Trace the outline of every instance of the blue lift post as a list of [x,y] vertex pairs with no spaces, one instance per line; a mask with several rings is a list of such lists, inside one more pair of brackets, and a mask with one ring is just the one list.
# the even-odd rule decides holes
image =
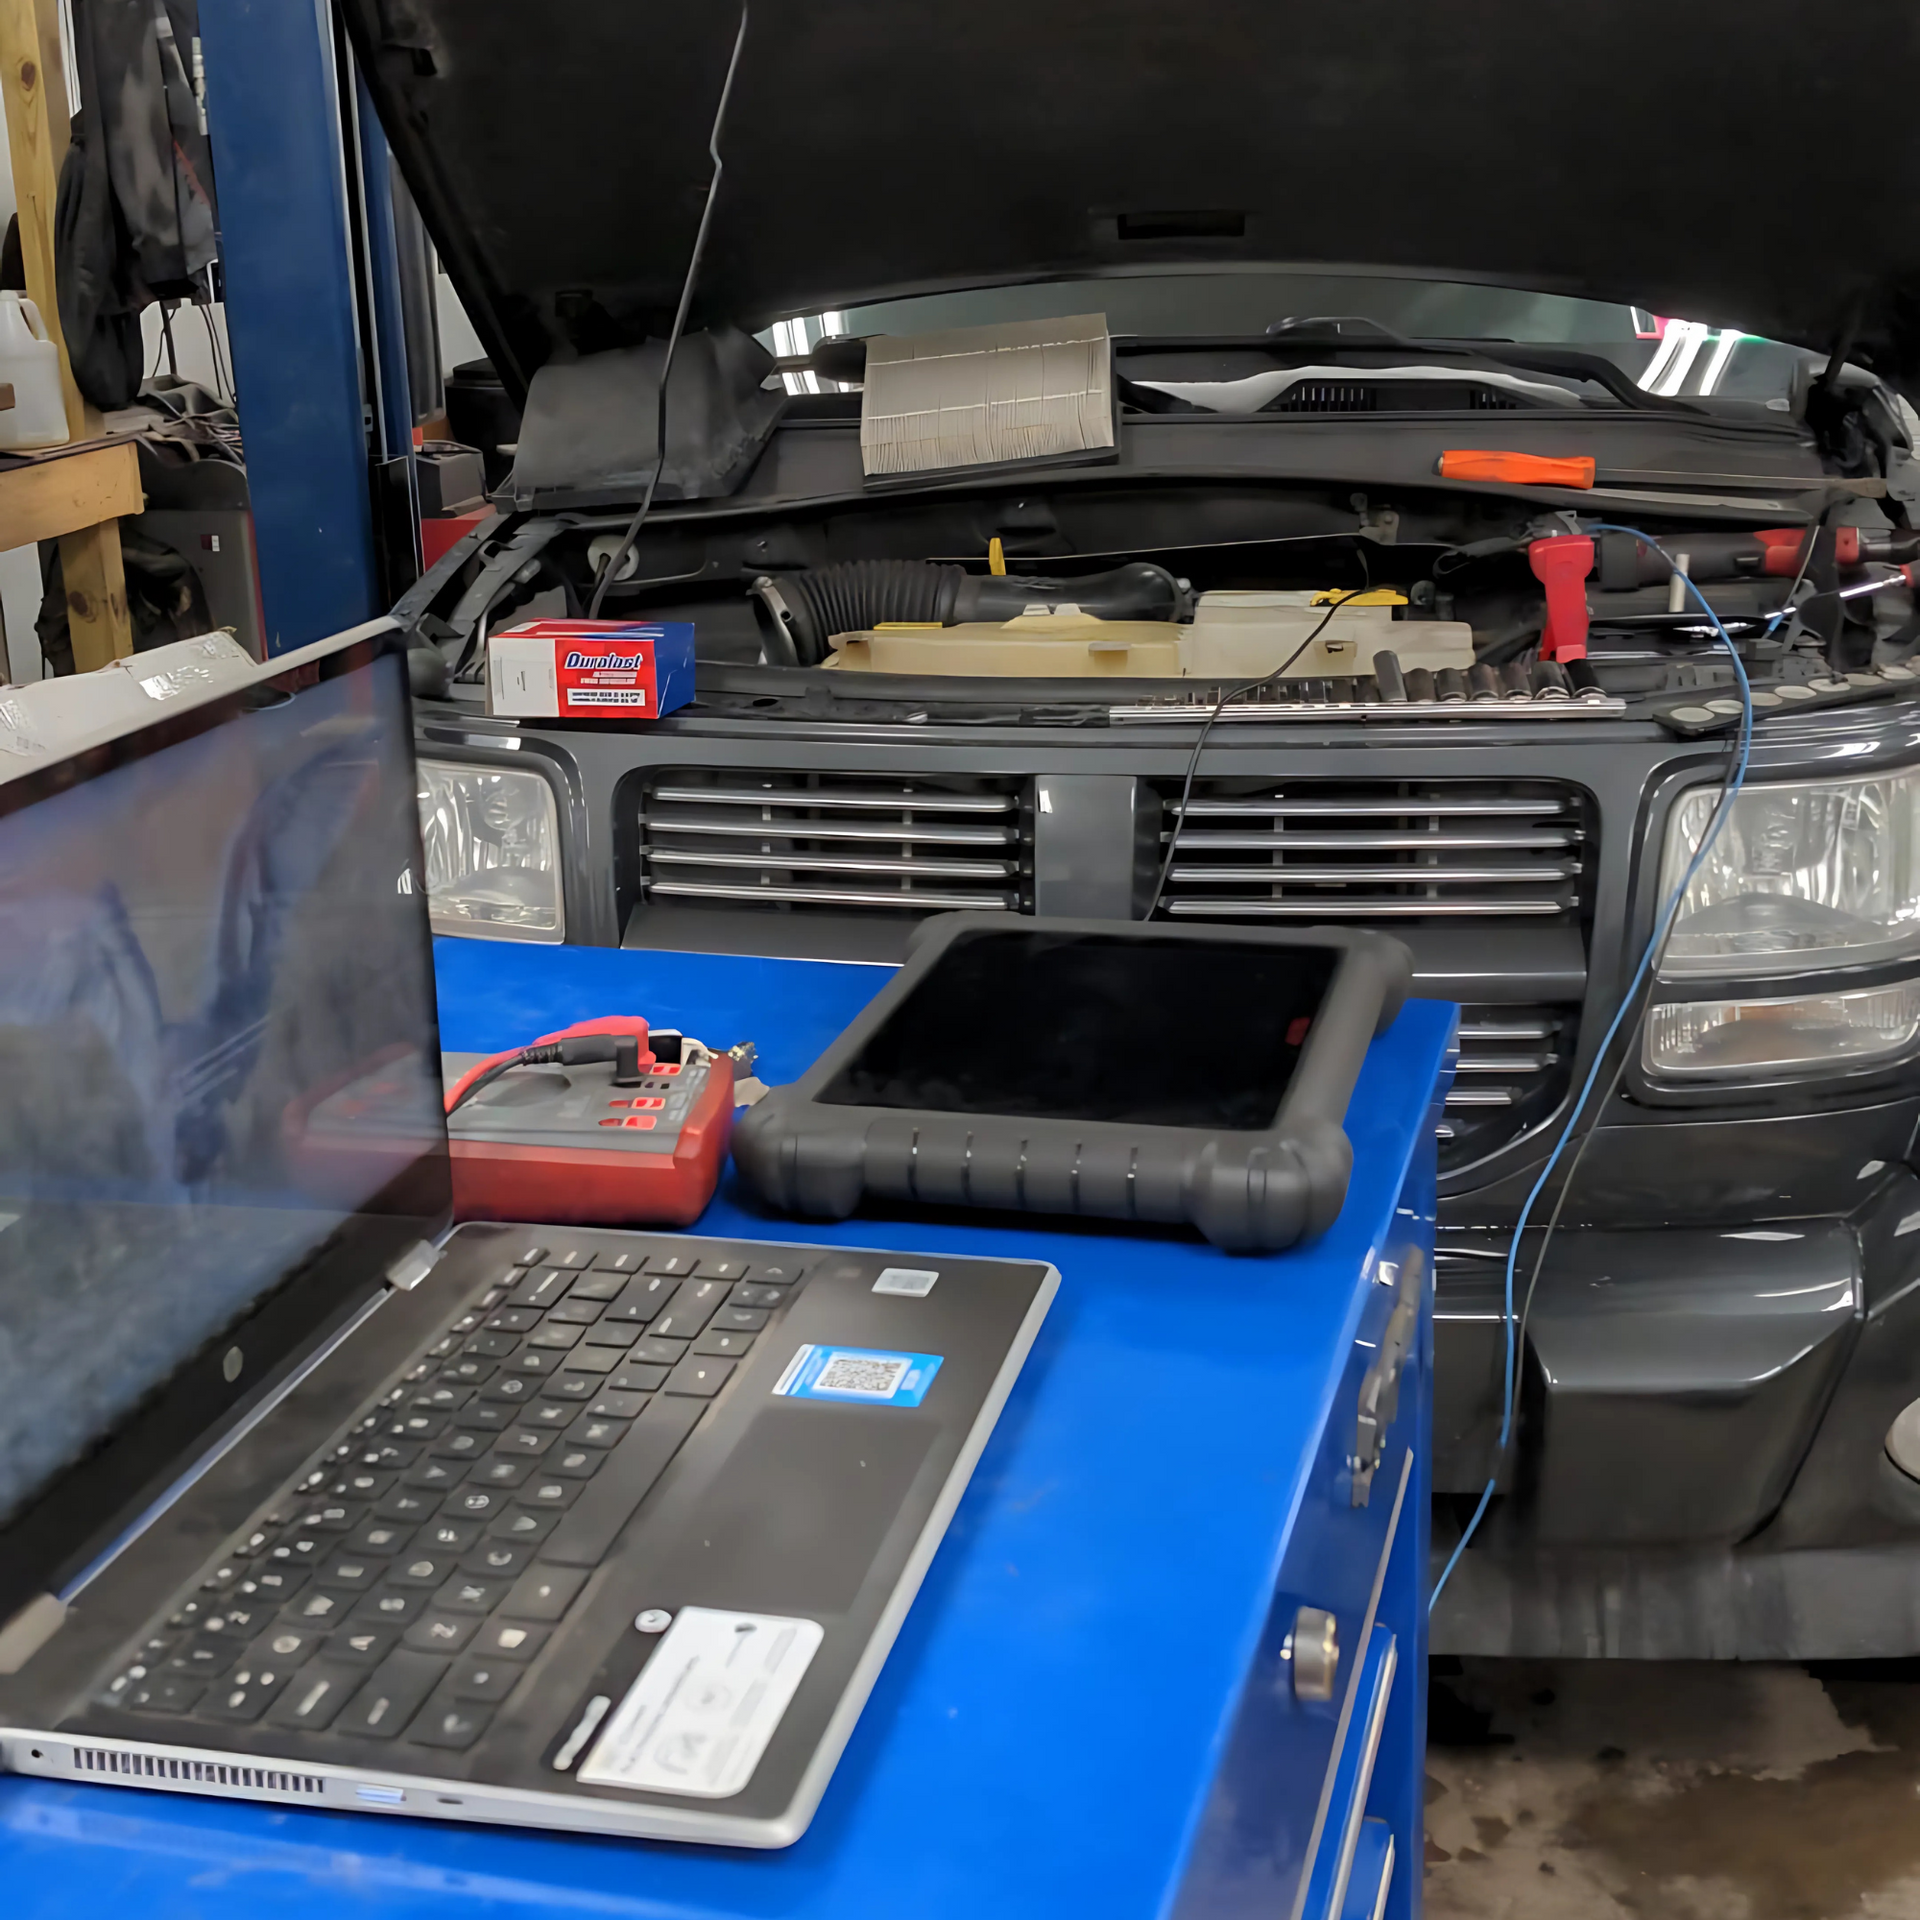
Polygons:
[[322,0],[201,0],[200,27],[207,74],[208,117],[220,203],[227,321],[251,492],[268,652],[285,652],[383,613],[373,540],[367,431],[340,92],[330,7]]

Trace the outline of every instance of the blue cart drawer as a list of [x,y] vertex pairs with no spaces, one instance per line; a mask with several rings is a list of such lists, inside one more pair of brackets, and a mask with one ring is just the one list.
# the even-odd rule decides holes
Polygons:
[[[1431,1296],[1430,1264],[1415,1244],[1402,1242],[1377,1269],[1358,1333],[1320,1433],[1317,1454],[1187,1879],[1181,1915],[1203,1916],[1212,1900],[1228,1910],[1256,1910],[1305,1920],[1338,1920],[1397,1663],[1395,1636],[1376,1621],[1388,1560],[1401,1529],[1415,1524],[1418,1371],[1424,1365]],[[1309,1666],[1294,1643],[1305,1610],[1332,1616],[1338,1655],[1328,1692],[1321,1662]],[[1359,1419],[1363,1404],[1393,1410],[1383,1435],[1369,1435]],[[1384,1403],[1377,1389],[1383,1364],[1396,1376]],[[1378,1448],[1370,1478],[1357,1450]]]

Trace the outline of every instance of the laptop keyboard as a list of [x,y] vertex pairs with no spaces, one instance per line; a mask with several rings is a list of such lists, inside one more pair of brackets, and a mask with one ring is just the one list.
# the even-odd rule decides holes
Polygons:
[[160,1619],[95,1699],[159,1723],[257,1724],[458,1751],[473,1745],[521,1680],[649,1490],[757,1338],[803,1280],[802,1266],[781,1246],[731,1248],[621,1236],[618,1249],[525,1244],[502,1275],[455,1318]]

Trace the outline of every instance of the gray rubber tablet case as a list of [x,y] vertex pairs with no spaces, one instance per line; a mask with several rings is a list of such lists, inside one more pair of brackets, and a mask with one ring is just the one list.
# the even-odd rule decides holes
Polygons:
[[[829,1220],[847,1217],[865,1198],[1191,1225],[1223,1249],[1272,1252],[1314,1238],[1334,1222],[1345,1196],[1353,1152],[1341,1124],[1368,1045],[1396,1016],[1411,982],[1411,957],[1398,941],[1366,930],[1184,927],[986,914],[939,915],[918,929],[900,972],[797,1082],[773,1089],[736,1123],[732,1152],[749,1188],[762,1202],[788,1213]],[[1340,956],[1272,1124],[1259,1132],[825,1103],[820,1098],[959,938],[980,930],[1116,937],[1155,942],[1336,949]],[[1169,1047],[1191,1045],[1205,1030],[1205,1007],[1143,1010]]]

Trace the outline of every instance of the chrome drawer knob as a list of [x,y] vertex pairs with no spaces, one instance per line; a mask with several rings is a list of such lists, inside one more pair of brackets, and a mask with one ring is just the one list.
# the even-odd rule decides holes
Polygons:
[[1332,1612],[1312,1607],[1299,1608],[1292,1631],[1283,1649],[1291,1664],[1293,1695],[1300,1701],[1328,1702],[1334,1695],[1340,1660],[1337,1621]]

